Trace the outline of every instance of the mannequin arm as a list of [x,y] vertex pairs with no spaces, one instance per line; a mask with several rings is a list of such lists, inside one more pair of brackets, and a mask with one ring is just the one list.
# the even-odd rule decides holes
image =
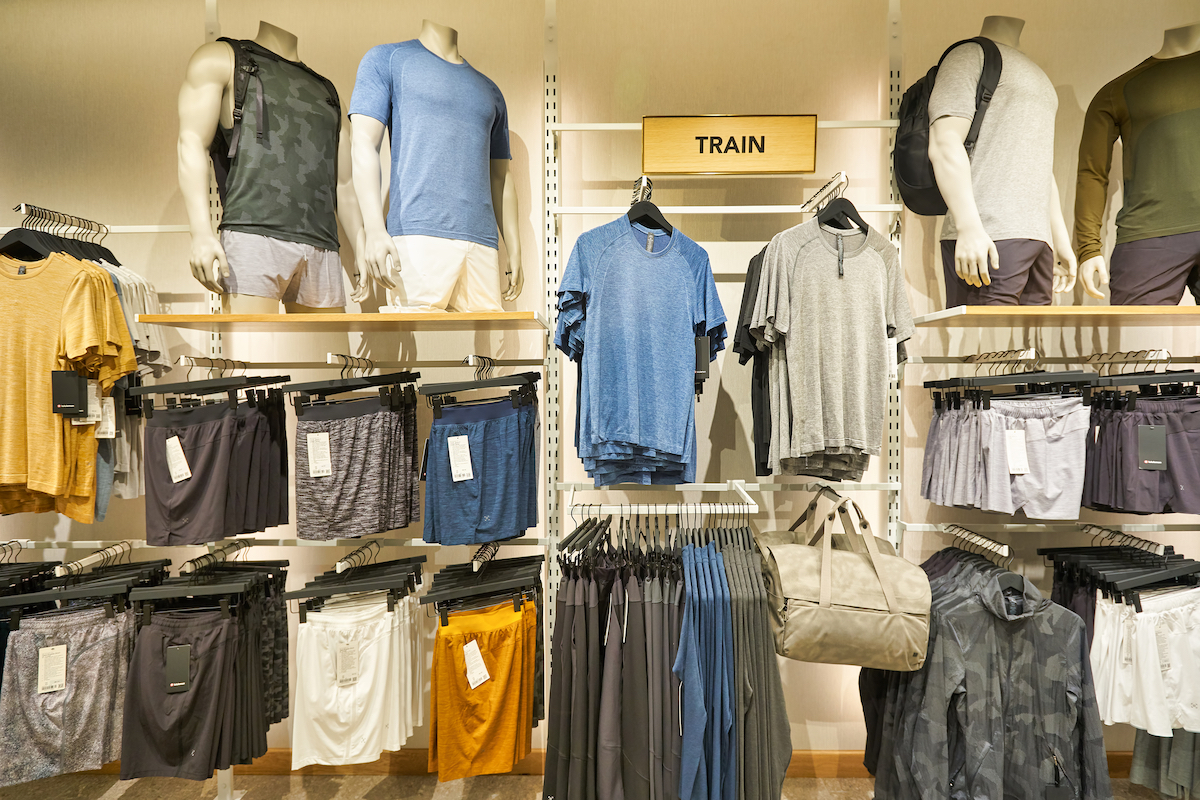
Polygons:
[[199,47],[190,61],[178,101],[180,128],[178,143],[178,178],[191,232],[190,268],[194,277],[210,291],[221,293],[225,290],[220,283],[229,273],[226,256],[212,227],[209,211],[209,146],[214,138],[220,117],[222,96],[231,78],[234,66],[232,50],[224,43],[212,42]]
[[367,265],[371,275],[383,282],[382,276],[388,276],[385,286],[394,287],[388,268],[402,269],[398,252],[387,230],[383,202],[380,152],[385,128],[383,123],[367,115],[356,114],[350,116],[351,126],[352,180],[365,233],[361,256]]
[[992,269],[998,269],[998,250],[984,229],[973,194],[970,162],[964,144],[972,121],[957,117],[943,117],[932,124],[930,129],[929,154],[940,191],[954,217],[958,235],[955,250],[955,273],[970,286],[990,285],[989,260]]
[[505,244],[508,257],[507,264],[501,264],[508,279],[508,284],[502,299],[511,302],[519,296],[523,287],[523,273],[521,259],[521,249],[518,230],[519,212],[516,188],[508,159],[495,159],[490,162],[491,193],[498,229]]
[[337,198],[338,218],[343,230],[352,242],[354,258],[353,271],[350,276],[352,285],[351,300],[360,303],[368,297],[374,284],[394,289],[394,282],[386,272],[377,271],[366,263],[364,256],[365,244],[365,234],[362,215],[353,183],[352,137],[349,122],[345,122],[341,127],[338,146],[338,161]]
[[1054,275],[1054,293],[1070,292],[1073,288],[1077,279],[1078,266],[1063,214],[1056,179],[1051,175],[1050,220],[1052,244],[1055,256]]

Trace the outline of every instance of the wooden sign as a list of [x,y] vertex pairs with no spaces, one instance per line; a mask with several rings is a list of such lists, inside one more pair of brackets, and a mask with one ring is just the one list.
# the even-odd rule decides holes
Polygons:
[[642,174],[729,174],[810,173],[815,171],[817,116],[813,115],[779,115],[757,116],[735,115],[710,115],[706,116],[643,116]]

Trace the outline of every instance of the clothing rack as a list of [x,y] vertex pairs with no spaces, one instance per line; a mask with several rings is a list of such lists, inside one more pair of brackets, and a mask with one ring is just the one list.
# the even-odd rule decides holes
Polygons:
[[335,567],[336,573],[341,574],[350,569],[369,563],[368,559],[374,556],[377,556],[380,550],[380,546],[378,540],[371,540],[345,556],[336,562]]
[[954,538],[982,548],[1002,558],[1009,559],[1013,557],[1013,550],[1009,545],[1003,544],[956,524],[946,524],[942,526],[942,530]]
[[249,548],[255,544],[252,540],[238,539],[231,542],[221,545],[210,552],[188,561],[181,565],[179,574],[192,574],[217,562],[227,560],[228,556]]
[[[258,362],[234,361],[217,357],[179,356],[177,362],[180,366],[203,367],[214,369],[278,370],[326,369],[332,366],[343,366],[343,362],[339,361],[340,354],[327,353],[325,361],[275,362]],[[369,359],[363,359],[371,364],[373,369],[392,370],[411,368],[458,368],[464,365],[463,360],[428,360],[376,361]],[[492,359],[493,367],[530,367],[539,368],[544,366],[544,360],[539,358],[526,359]]]
[[109,232],[109,228],[101,223],[26,203],[20,203],[12,209],[24,215],[23,226],[25,222],[32,221],[34,229],[41,229],[43,224],[62,230],[70,228],[74,228],[89,235],[97,243],[102,242]]
[[472,559],[472,572],[477,573],[481,571],[488,563],[492,561],[499,552],[499,547],[505,542],[499,541],[494,541],[483,544],[479,547]]
[[133,550],[133,545],[128,541],[122,541],[96,551],[84,558],[55,567],[55,576],[60,577],[78,574],[88,567],[98,563],[109,562],[129,553]]
[[1126,532],[1092,524],[1083,524],[1084,532],[1095,534],[1093,538],[1102,537],[1101,541],[1112,540],[1117,544],[1134,547],[1161,556],[1168,555],[1168,549],[1166,545],[1138,537]]
[[[716,491],[737,493],[740,503],[702,503],[615,504],[611,503],[593,504],[580,504],[575,502],[575,487],[569,483],[570,491],[566,505],[567,510],[573,515],[577,512],[600,515],[649,514],[723,514],[728,513],[755,514],[759,513],[759,505],[748,493],[749,488],[745,480],[729,480],[724,483],[712,484],[680,484],[676,486],[652,486],[646,488],[670,491]],[[584,490],[623,491],[627,486],[618,484],[606,487],[584,486]]]

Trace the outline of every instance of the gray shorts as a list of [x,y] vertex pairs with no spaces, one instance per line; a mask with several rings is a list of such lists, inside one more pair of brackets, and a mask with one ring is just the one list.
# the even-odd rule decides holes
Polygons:
[[1110,301],[1111,305],[1178,305],[1182,299],[1185,288],[1194,283],[1195,272],[1200,265],[1200,231],[1150,238],[1116,245],[1111,256]]
[[[1167,400],[1139,400],[1133,411],[1115,410],[1109,412],[1104,456],[1098,465],[1106,490],[1103,505],[1115,510],[1143,513],[1200,513],[1200,398]],[[1141,470],[1138,452],[1139,427],[1149,425],[1166,427],[1166,470]]]
[[[93,608],[75,612],[54,613],[21,619],[19,629],[9,633],[0,699],[0,738],[5,756],[0,761],[0,785],[8,786],[60,774],[97,769],[121,756],[122,722],[130,645],[135,627],[131,610],[110,619],[103,608]],[[39,649],[66,645],[66,685],[62,690],[38,694]]]
[[[319,540],[360,537],[405,527],[419,515],[415,452],[415,407],[407,405],[396,413],[382,406],[376,397],[347,403],[307,408],[297,421],[294,470],[296,487],[297,536],[302,539]],[[308,434],[328,433],[332,475],[313,478],[310,474]]]
[[[980,431],[983,483],[982,492],[983,510],[1009,514],[1022,510],[1030,519],[1078,520],[1084,482],[1085,442],[1089,426],[1090,410],[1082,404],[1082,398],[1061,398],[1049,400],[991,400],[991,409],[980,412]],[[1024,430],[1029,473],[1010,475],[1006,432],[1011,430]]]
[[1053,297],[1053,251],[1047,243],[1030,239],[1005,239],[995,241],[999,257],[999,267],[990,271],[991,284],[979,287],[969,286],[956,275],[954,255],[956,240],[942,240],[941,250],[946,289],[946,308],[967,305],[1050,305]]
[[262,297],[317,308],[340,308],[346,305],[342,266],[339,253],[313,246],[240,231],[222,230],[220,236],[222,246],[225,251],[230,272],[224,286],[229,293]]
[[[146,489],[146,539],[148,544],[162,546],[205,543],[223,538],[228,532],[226,514],[235,472],[233,458],[238,431],[237,413],[223,403],[193,408],[159,410],[148,420],[144,440],[144,453]],[[167,440],[177,436],[193,477],[177,483],[172,482],[166,454]]]

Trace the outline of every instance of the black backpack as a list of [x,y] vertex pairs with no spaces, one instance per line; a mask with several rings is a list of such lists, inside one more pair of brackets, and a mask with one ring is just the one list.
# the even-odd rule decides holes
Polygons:
[[[328,93],[327,103],[337,110],[338,128],[340,134],[341,117],[339,96],[332,82],[300,62],[291,62],[250,40],[238,40],[220,36],[218,40],[230,45],[235,55],[233,125],[228,141],[219,125],[210,146],[210,152],[222,201],[224,197],[226,180],[240,140],[244,107],[251,78],[257,79],[258,59],[285,61],[300,68],[324,85]],[[266,130],[265,115],[261,100],[261,83],[256,97],[258,126],[255,132],[260,141],[264,138]]]
[[911,210],[919,215],[932,216],[946,214],[947,207],[938,187],[929,157],[930,123],[928,105],[940,65],[951,51],[963,44],[974,43],[981,45],[984,57],[982,74],[978,84],[976,99],[976,108],[971,127],[964,143],[968,156],[972,154],[987,109],[999,82],[1002,69],[1002,57],[998,47],[992,40],[984,37],[975,37],[955,44],[946,50],[939,61],[925,76],[918,80],[904,93],[899,112],[899,123],[893,153],[894,175],[903,202]]

